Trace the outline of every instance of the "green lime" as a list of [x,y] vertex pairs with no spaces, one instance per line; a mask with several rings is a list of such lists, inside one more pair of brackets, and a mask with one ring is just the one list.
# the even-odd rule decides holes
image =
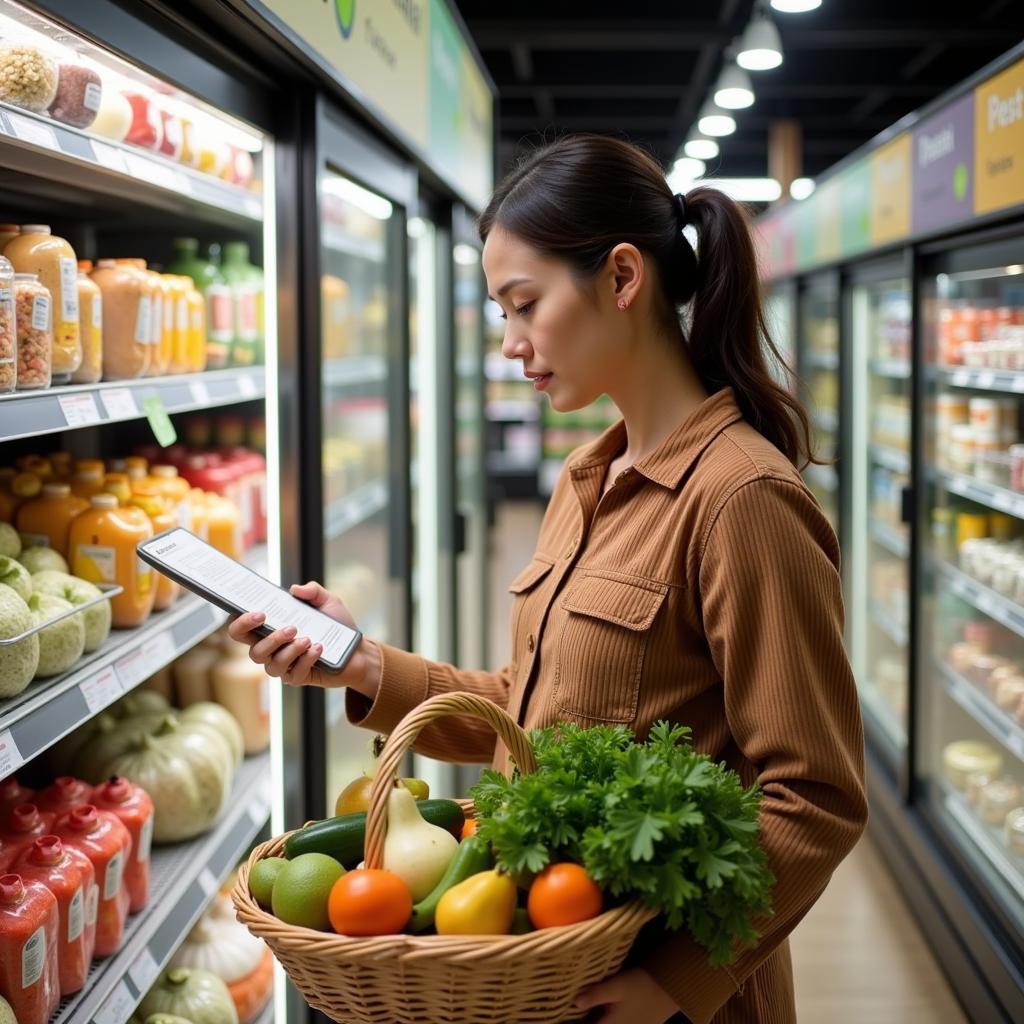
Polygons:
[[281,871],[289,863],[283,858],[275,857],[258,861],[251,871],[249,878],[249,887],[252,895],[262,908],[267,909],[271,907],[272,892],[275,881]]
[[286,862],[274,881],[271,901],[274,915],[286,923],[322,931],[331,930],[327,908],[329,895],[336,881],[345,873],[343,867],[334,859],[324,854],[316,853],[306,853]]

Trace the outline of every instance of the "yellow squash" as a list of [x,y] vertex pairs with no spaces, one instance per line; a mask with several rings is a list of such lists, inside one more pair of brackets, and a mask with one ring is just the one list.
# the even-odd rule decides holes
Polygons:
[[507,934],[511,933],[517,902],[517,887],[511,878],[493,869],[475,874],[447,891],[441,898],[436,911],[435,924],[439,935],[468,935]]

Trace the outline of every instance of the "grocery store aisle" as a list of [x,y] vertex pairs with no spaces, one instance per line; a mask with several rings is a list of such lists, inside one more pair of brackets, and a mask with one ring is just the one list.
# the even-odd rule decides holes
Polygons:
[[[803,1021],[854,1024],[868,1019],[874,1024],[963,1024],[966,1020],[888,872],[870,841],[865,838],[837,871],[828,889],[793,935],[792,942],[799,1018]],[[496,526],[493,532],[491,614],[492,664],[501,665],[508,655],[510,598],[506,585],[518,574],[532,555],[543,508],[534,502],[509,502],[499,505]]]

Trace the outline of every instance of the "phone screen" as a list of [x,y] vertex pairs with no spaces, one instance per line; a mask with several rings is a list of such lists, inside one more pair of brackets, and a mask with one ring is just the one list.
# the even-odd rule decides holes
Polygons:
[[323,645],[321,660],[331,666],[342,667],[359,633],[319,611],[223,553],[184,528],[170,530],[139,546],[139,551],[159,568],[165,567],[187,587],[218,604],[227,604],[239,612],[262,611],[266,616],[266,632],[294,625],[299,634]]

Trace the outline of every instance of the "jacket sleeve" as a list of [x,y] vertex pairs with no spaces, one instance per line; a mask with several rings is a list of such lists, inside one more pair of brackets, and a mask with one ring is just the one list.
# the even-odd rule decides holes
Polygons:
[[727,724],[740,750],[755,767],[763,793],[760,837],[775,879],[772,916],[757,923],[761,941],[725,968],[709,968],[707,952],[683,931],[661,935],[643,964],[694,1024],[705,1024],[782,942],[820,896],[836,866],[853,847],[866,825],[867,809],[863,777],[863,734],[856,686],[843,644],[843,613],[838,546],[833,531],[810,494],[797,481],[760,477],[743,483],[725,498],[707,530],[699,570],[699,598],[709,650],[723,683]]
[[[509,692],[512,680],[511,669],[507,666],[496,672],[460,670],[450,665],[435,662],[386,644],[378,644],[382,660],[380,685],[373,702],[349,687],[346,691],[346,711],[348,719],[354,725],[385,734],[391,732],[405,715],[429,697],[453,691],[468,691],[488,699],[507,710]],[[491,763],[498,740],[492,728],[477,719],[462,716],[446,719],[428,726],[421,732],[413,748],[418,753],[441,761]]]

